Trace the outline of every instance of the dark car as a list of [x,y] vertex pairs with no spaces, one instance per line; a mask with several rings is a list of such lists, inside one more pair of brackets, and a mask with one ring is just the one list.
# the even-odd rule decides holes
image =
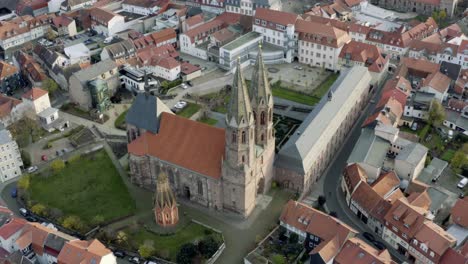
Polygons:
[[386,249],[386,247],[382,242],[376,241],[374,241],[372,242],[377,249],[382,250]]
[[371,234],[367,232],[364,232],[363,235],[363,237],[372,242],[375,241],[375,237]]
[[23,217],[27,217],[29,214],[28,210],[24,208],[20,208],[19,211],[19,212]]
[[120,258],[124,258],[126,256],[125,252],[117,250],[113,252],[116,257]]
[[29,215],[25,217],[26,220],[30,222],[37,222],[38,220],[36,217]]
[[14,186],[11,190],[11,196],[12,198],[16,198],[17,196],[17,188],[15,187]]

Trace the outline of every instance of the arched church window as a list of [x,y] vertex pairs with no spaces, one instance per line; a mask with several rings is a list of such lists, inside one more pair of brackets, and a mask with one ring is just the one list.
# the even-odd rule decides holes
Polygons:
[[272,122],[272,111],[270,108],[269,113],[269,121]]
[[241,135],[242,139],[241,138],[242,142],[242,143],[246,143],[246,132],[244,131],[242,131],[242,137]]
[[198,186],[197,185],[198,189],[198,193],[199,195],[203,195],[203,185],[201,180],[198,180],[197,184]]
[[232,135],[232,143],[236,143],[236,139],[237,137],[236,132],[233,132]]
[[245,161],[245,156],[243,154],[241,160],[243,164]]
[[264,135],[262,133],[261,137],[261,141],[265,140],[264,139]]
[[265,113],[263,110],[261,113],[260,120],[260,124],[263,125],[265,124]]

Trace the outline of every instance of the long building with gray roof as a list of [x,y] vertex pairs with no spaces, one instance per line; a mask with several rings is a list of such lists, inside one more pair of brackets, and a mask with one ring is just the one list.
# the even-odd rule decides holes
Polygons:
[[355,66],[341,72],[341,74],[329,90],[328,95],[325,95],[278,153],[275,163],[276,177],[279,182],[284,186],[299,192],[307,191],[312,184],[317,181],[331,160],[359,115],[368,99],[371,92],[371,76],[366,67],[360,66]]

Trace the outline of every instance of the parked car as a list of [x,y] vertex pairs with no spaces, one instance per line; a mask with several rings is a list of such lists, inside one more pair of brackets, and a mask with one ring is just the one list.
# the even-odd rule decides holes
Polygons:
[[48,161],[48,159],[47,155],[42,155],[41,158],[42,161]]
[[448,137],[449,139],[453,139],[454,131],[452,130],[448,130]]
[[29,215],[29,214],[28,210],[24,208],[20,208],[19,211],[20,214],[25,217]]
[[414,132],[415,131],[418,129],[418,122],[417,124],[416,122],[412,124],[411,128]]
[[25,218],[27,221],[32,222],[36,222],[39,220],[37,218],[31,215],[27,215]]
[[14,186],[11,190],[11,196],[12,198],[16,198],[17,196],[17,188],[15,187]]
[[181,101],[177,102],[174,106],[174,108],[178,109],[182,109],[186,107],[187,106],[187,102],[183,101]]
[[303,70],[303,67],[301,66],[294,66],[293,68],[297,70]]
[[187,83],[186,81],[187,85],[191,86],[192,88],[193,84],[191,81],[187,81]]
[[110,37],[106,38],[103,42],[104,44],[108,44],[112,42],[113,38],[114,37]]
[[144,264],[158,264],[156,262],[152,261],[145,261]]
[[133,263],[138,264],[140,263],[140,259],[137,257],[130,257],[129,260],[129,262]]
[[37,171],[38,169],[38,167],[36,166],[32,166],[28,168],[27,169],[28,174],[29,173],[33,173]]
[[463,189],[468,183],[468,178],[464,177],[464,178],[460,180],[457,186],[458,188]]
[[363,235],[363,237],[372,242],[375,241],[375,237],[371,234],[367,232],[364,232]]
[[377,249],[382,250],[386,249],[386,247],[382,242],[376,241],[374,241],[372,242]]
[[187,84],[183,83],[182,82],[181,87],[184,89],[188,89],[189,88]]
[[126,256],[125,252],[117,250],[113,252],[116,257],[120,258],[124,258]]

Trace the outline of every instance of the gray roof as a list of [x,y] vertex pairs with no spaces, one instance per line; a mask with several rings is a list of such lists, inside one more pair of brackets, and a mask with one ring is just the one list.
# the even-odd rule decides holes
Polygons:
[[44,246],[46,246],[59,252],[60,252],[63,247],[64,247],[65,242],[67,242],[68,241],[64,238],[51,233],[50,232],[46,238],[46,240]]
[[457,241],[456,245],[458,246],[462,244],[468,236],[468,229],[456,224],[451,224],[447,230],[447,234],[448,233],[454,237]]
[[424,146],[418,143],[413,143],[404,147],[395,158],[397,160],[405,161],[411,164],[416,165],[422,160],[429,150]]
[[444,61],[442,61],[440,65],[440,72],[446,75],[452,80],[457,80],[458,77],[461,69],[461,65],[448,62]]
[[330,127],[330,120],[338,116],[344,118],[340,111],[350,111],[342,108],[350,98],[354,97],[355,93],[361,94],[362,90],[367,88],[371,80],[371,77],[366,67],[360,66],[355,66],[349,69],[343,69],[339,77],[330,88],[329,93],[332,97],[330,101],[328,96],[323,96],[319,103],[315,106],[314,110],[310,113],[296,131],[289,139],[279,152],[275,164],[278,166],[292,169],[303,173],[311,167],[316,157],[319,153],[314,149],[317,143],[328,133],[334,133],[333,127]]
[[347,163],[361,163],[368,164],[372,166],[377,168],[382,167],[387,153],[390,148],[390,143],[387,141],[375,135],[375,134],[372,128],[366,127],[361,130],[361,134],[348,159]]
[[[0,145],[3,145],[11,142],[12,140],[11,135],[9,131],[3,127],[3,130],[1,126],[0,129]],[[3,125],[0,124],[2,127]]]
[[464,117],[461,113],[453,110],[446,109],[446,115],[445,119],[450,122],[454,124],[456,124],[457,127],[461,128],[466,131],[467,129],[468,131],[468,118]]
[[58,110],[58,109],[51,107],[48,108],[44,110],[39,113],[38,112],[38,116],[43,117],[41,118],[46,118],[59,111]]
[[106,72],[117,68],[117,64],[113,61],[109,59],[107,60],[101,61],[95,64],[94,64],[87,68],[79,71],[73,74],[73,76],[76,76],[81,83],[85,83],[101,75],[101,74]]
[[153,133],[157,133],[159,129],[159,122],[160,114],[163,112],[173,113],[161,100],[155,96],[145,93],[138,93],[132,105],[128,111],[126,117],[126,123],[136,126],[138,128],[144,129]]

